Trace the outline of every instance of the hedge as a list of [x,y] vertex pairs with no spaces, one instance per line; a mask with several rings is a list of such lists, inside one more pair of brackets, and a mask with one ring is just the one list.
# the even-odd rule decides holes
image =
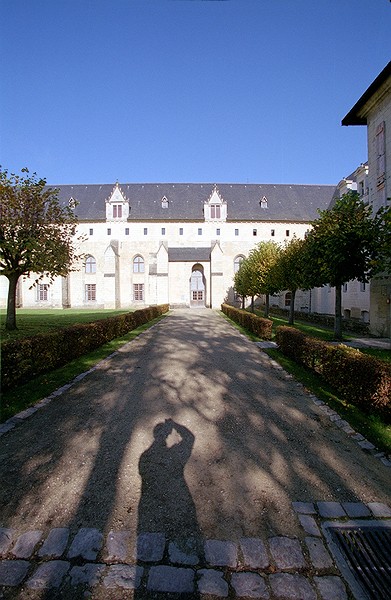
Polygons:
[[291,358],[296,362],[316,372],[323,380],[329,384],[347,401],[358,406],[366,412],[370,412],[374,410],[383,414],[387,421],[391,419],[391,366],[386,363],[344,345],[335,345],[307,336],[295,328],[282,326],[276,329],[276,341],[282,353]]
[[236,308],[227,304],[222,304],[221,307],[222,312],[228,316],[232,320],[236,322],[249,331],[253,333],[262,339],[266,340],[270,340],[272,336],[272,321],[255,315],[244,310]]
[[1,348],[1,362],[2,384],[3,390],[10,389],[29,381],[38,375],[50,371],[66,364],[72,360],[96,349],[115,338],[122,336],[168,311],[170,306],[164,305],[149,307],[131,312],[87,323],[77,324],[48,333],[36,335],[12,341],[5,341]]

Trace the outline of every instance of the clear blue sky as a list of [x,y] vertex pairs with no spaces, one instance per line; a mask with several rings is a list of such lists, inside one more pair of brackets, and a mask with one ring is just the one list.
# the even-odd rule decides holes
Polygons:
[[1,69],[0,84],[0,164],[12,172],[26,166],[53,185],[65,183],[165,182],[312,183],[335,184],[367,159],[366,127],[341,127],[341,120],[391,58],[391,2],[387,0],[0,0],[1,15],[0,34]]

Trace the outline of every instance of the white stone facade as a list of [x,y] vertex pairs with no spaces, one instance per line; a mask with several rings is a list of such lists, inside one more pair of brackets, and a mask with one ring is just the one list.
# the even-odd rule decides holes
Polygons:
[[[391,61],[372,83],[355,105],[342,121],[344,125],[367,125],[368,153],[368,167],[369,199],[375,212],[382,207],[387,207],[391,205]],[[391,276],[385,272],[382,277],[375,278],[371,282],[370,295],[371,331],[376,335],[391,337]]]
[[[18,291],[18,306],[26,308],[133,308],[148,305],[168,303],[172,306],[204,306],[217,308],[225,301],[234,302],[233,278],[238,263],[258,242],[272,240],[281,244],[293,237],[303,238],[318,210],[327,208],[334,191],[333,186],[294,186],[220,185],[153,184],[116,186],[61,186],[59,198],[63,202],[76,202],[79,221],[77,236],[82,235],[85,240],[80,247],[85,257],[66,278],[58,278],[52,283],[42,280],[37,287],[30,288],[34,278],[20,280]],[[3,308],[6,304],[8,280],[0,276],[0,301]],[[273,300],[284,308],[286,299],[282,294]],[[308,305],[308,298],[298,299],[297,306]]]

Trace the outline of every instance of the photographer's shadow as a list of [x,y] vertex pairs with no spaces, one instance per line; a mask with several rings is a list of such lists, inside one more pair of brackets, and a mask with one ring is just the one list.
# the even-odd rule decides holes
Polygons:
[[164,422],[158,423],[154,429],[154,440],[150,447],[141,455],[139,462],[139,472],[142,480],[141,495],[138,512],[138,535],[149,533],[157,533],[164,534],[169,552],[171,561],[195,564],[202,560],[203,548],[203,540],[197,518],[195,505],[184,477],[184,468],[191,454],[194,443],[194,435],[185,427],[169,419]]

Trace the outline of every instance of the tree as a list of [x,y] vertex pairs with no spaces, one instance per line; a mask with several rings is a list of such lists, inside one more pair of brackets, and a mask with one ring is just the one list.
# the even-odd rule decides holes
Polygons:
[[265,317],[269,317],[269,299],[270,295],[278,291],[278,282],[275,275],[276,275],[274,268],[281,252],[281,247],[273,241],[261,242],[249,253],[249,260],[251,263],[255,279],[254,286],[256,295],[264,294],[266,298],[265,307]]
[[234,286],[235,290],[242,298],[242,308],[245,308],[245,301],[246,297],[250,296],[252,309],[254,312],[254,298],[257,292],[257,281],[253,266],[250,259],[247,258],[240,262],[240,266],[234,277]]
[[291,300],[289,314],[289,324],[294,325],[294,309],[296,292],[300,289],[307,289],[308,286],[305,275],[306,257],[305,248],[306,244],[305,240],[294,237],[282,250],[279,256],[276,264],[274,268],[275,274],[278,284],[279,290],[288,290],[291,294]]
[[342,340],[342,328],[341,295],[342,285],[351,280],[356,279],[362,282],[368,282],[371,277],[383,267],[384,261],[380,253],[381,241],[379,237],[381,231],[387,229],[384,212],[379,212],[373,215],[370,206],[364,203],[356,192],[350,191],[336,201],[335,205],[330,209],[320,212],[320,217],[312,224],[313,228],[307,237],[306,246],[308,253],[308,258],[306,262],[306,275],[311,283],[311,287],[316,287],[328,284],[335,287],[335,312],[334,335],[337,340]]
[[8,278],[9,284],[7,307],[6,329],[11,330],[16,329],[16,291],[19,277],[37,274],[36,283],[45,276],[52,280],[57,276],[64,276],[72,269],[72,265],[81,255],[77,256],[72,243],[76,230],[77,218],[69,206],[60,206],[56,189],[46,188],[46,179],[38,179],[36,173],[29,175],[28,169],[22,169],[22,175],[10,174],[0,167],[0,274]]

